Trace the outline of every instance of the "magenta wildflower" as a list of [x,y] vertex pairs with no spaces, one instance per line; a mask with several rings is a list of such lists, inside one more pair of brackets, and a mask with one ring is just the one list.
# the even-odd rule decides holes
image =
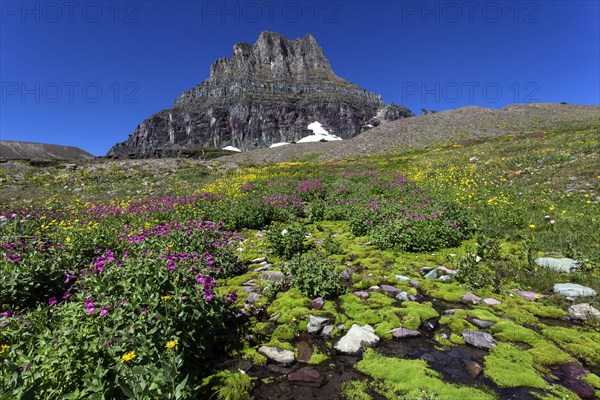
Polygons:
[[104,306],[101,306],[101,308],[100,317],[104,317],[107,313],[108,315],[108,307]]
[[237,299],[237,293],[235,290],[229,294],[226,299],[227,299],[228,302],[232,303],[236,301]]
[[57,304],[57,299],[54,297],[50,297],[52,298],[49,298],[48,302],[48,306],[50,306],[50,307],[56,304]]

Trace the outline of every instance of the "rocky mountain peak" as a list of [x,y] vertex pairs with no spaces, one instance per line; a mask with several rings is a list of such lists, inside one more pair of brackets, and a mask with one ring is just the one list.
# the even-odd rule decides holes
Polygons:
[[296,80],[337,79],[322,49],[312,35],[308,34],[293,41],[276,32],[263,31],[253,46],[246,42],[236,43],[233,47],[233,53],[231,58],[224,57],[217,60],[212,64],[210,71],[210,81],[215,82],[226,80],[238,79],[242,77],[249,78],[257,77],[265,79],[292,79]]
[[310,33],[293,40],[275,32],[263,31],[253,45],[243,41],[234,45],[231,57],[222,57],[211,64],[209,79],[180,94],[172,107],[158,112],[141,123],[126,141],[113,146],[107,155],[118,157],[158,157],[173,153],[173,148],[222,148],[231,146],[243,150],[268,147],[274,144],[294,142],[312,134],[307,125],[318,122],[337,138],[347,139],[386,121],[413,115],[411,111],[397,105],[387,109],[380,96],[336,76],[321,47]]

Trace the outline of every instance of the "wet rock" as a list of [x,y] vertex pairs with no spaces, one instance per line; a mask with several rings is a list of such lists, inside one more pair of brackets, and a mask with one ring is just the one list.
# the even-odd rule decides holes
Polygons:
[[597,292],[591,288],[583,286],[578,284],[568,283],[559,283],[554,285],[554,292],[565,296],[578,297],[593,297],[597,296]]
[[298,351],[298,361],[308,363],[313,353],[313,350],[311,346],[306,342],[303,341],[298,343],[297,347]]
[[569,316],[572,319],[579,320],[596,319],[600,319],[600,311],[592,306],[588,303],[581,303],[583,304],[578,304],[570,306],[568,310]]
[[437,329],[439,325],[439,319],[435,318],[431,318],[433,319],[426,320],[422,325],[422,326],[430,331],[433,331]]
[[387,293],[391,294],[391,295],[395,296],[401,292],[402,292],[402,290],[392,286],[388,285],[381,285],[381,289]]
[[332,331],[334,328],[334,326],[332,325],[325,325],[322,330],[321,334],[326,337],[328,337],[330,336]]
[[341,275],[341,277],[345,280],[350,280],[350,274],[347,270],[343,270],[340,275]]
[[376,345],[380,339],[374,332],[373,328],[369,325],[359,326],[361,325],[354,324],[346,334],[338,342],[334,347],[337,350],[343,353],[350,354],[358,353],[362,348],[369,347]]
[[457,272],[444,266],[439,266],[439,267],[435,269],[438,271],[438,274],[442,274],[446,275],[455,276]]
[[311,306],[313,309],[320,310],[323,308],[324,304],[324,299],[320,297],[319,297],[311,301]]
[[297,384],[301,384],[310,386],[315,387],[320,387],[325,383],[325,379],[318,370],[312,367],[305,367],[289,374],[288,375],[288,380]]
[[534,261],[538,266],[549,269],[559,272],[570,273],[574,270],[579,266],[579,262],[575,260],[568,258],[558,258],[546,257],[542,257],[534,260]]
[[262,297],[262,295],[253,292],[249,294],[246,300],[246,302],[250,304],[254,304],[255,301]]
[[268,365],[267,364],[266,369],[270,372],[277,375],[286,375],[292,372],[291,368],[284,367],[277,365]]
[[272,268],[272,264],[268,264],[264,265],[255,269],[254,271],[256,272],[260,272],[268,270],[271,266]]
[[487,298],[483,299],[483,301],[486,305],[493,307],[501,304],[503,303],[498,300],[493,298]]
[[410,283],[411,287],[416,288],[418,288],[420,284],[418,280],[413,280],[415,279],[411,280],[410,279]]
[[454,315],[455,312],[460,310],[462,309],[458,309],[455,308],[451,309],[446,309],[444,312],[444,314],[449,315]]
[[404,301],[409,301],[409,296],[407,292],[403,291],[402,291],[395,296],[396,300],[403,302]]
[[452,275],[443,275],[438,279],[443,282],[448,282],[454,279]]
[[370,287],[366,290],[370,291],[374,291],[379,292],[381,291],[381,288],[379,286],[375,285]]
[[530,301],[536,301],[542,297],[544,296],[532,291],[528,291],[518,290],[515,289],[514,292],[518,295],[525,300]]
[[462,297],[461,302],[464,304],[473,305],[478,304],[481,302],[481,298],[470,292],[468,292]]
[[309,315],[309,322],[307,326],[307,331],[310,333],[319,333],[322,329],[325,324],[328,320],[328,318]]
[[475,361],[471,360],[463,360],[464,365],[470,376],[474,379],[481,374],[483,368],[481,364]]
[[401,339],[408,338],[412,338],[421,336],[421,332],[417,330],[413,330],[400,327],[401,328],[396,328],[392,330],[392,335],[396,338]]
[[461,333],[465,343],[466,343],[475,347],[483,349],[488,350],[496,346],[496,344],[493,338],[490,334],[486,332],[476,331],[469,331]]
[[418,297],[414,295],[409,295],[408,297],[410,301],[414,301],[416,302],[418,301]]
[[265,257],[258,257],[260,258],[256,258],[251,261],[254,265],[255,264],[261,263],[266,261],[268,259]]
[[291,351],[276,347],[265,346],[261,346],[258,350],[258,352],[266,357],[270,360],[280,364],[287,365],[292,364],[295,359],[294,353]]
[[574,361],[570,363],[562,364],[551,366],[549,368],[552,374],[551,378],[546,376],[546,380],[550,382],[557,382],[561,384],[578,395],[582,399],[588,400],[596,399],[594,389],[585,381],[581,379],[590,373],[590,372]]
[[401,275],[397,274],[396,276],[395,274],[395,278],[400,281],[405,282],[407,282],[411,280],[411,278]]
[[275,322],[280,318],[281,314],[280,312],[276,314],[269,319],[269,322]]
[[483,320],[475,318],[471,318],[473,319],[469,319],[469,323],[470,322],[477,327],[481,329],[486,329],[494,325],[494,322]]
[[424,275],[424,278],[429,279],[434,279],[438,278],[438,273],[437,269],[433,269]]
[[364,291],[357,291],[353,293],[356,296],[362,299],[366,299],[370,297],[369,293]]

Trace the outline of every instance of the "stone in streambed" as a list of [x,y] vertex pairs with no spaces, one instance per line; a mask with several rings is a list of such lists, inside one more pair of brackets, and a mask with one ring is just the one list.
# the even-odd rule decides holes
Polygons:
[[583,304],[578,304],[570,306],[568,310],[570,319],[581,320],[596,319],[600,319],[600,311],[592,306],[588,303],[581,303]]
[[379,342],[380,338],[374,333],[374,329],[369,325],[359,326],[361,325],[354,324],[346,334],[338,342],[334,347],[337,350],[343,353],[350,354],[354,354],[359,352],[364,348],[374,346]]
[[399,327],[401,328],[396,328],[392,330],[392,335],[396,338],[401,339],[408,338],[412,338],[421,336],[421,332],[417,330],[413,330],[405,328]]
[[270,360],[284,365],[292,364],[295,359],[294,353],[291,351],[276,347],[266,346],[261,346],[258,350],[258,352],[266,357]]
[[476,331],[469,331],[461,333],[465,343],[466,343],[478,348],[488,350],[497,346],[493,338],[490,334],[486,332]]
[[319,333],[322,329],[325,324],[329,319],[324,317],[319,317],[311,315],[309,315],[309,322],[307,326],[307,329],[308,333]]

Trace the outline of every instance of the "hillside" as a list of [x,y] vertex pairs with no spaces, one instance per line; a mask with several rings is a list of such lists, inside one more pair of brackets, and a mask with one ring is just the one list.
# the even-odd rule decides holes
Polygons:
[[60,145],[18,141],[8,141],[2,140],[0,143],[0,159],[11,160],[89,160],[94,158],[93,155],[79,148],[71,146],[64,146]]
[[273,162],[309,160],[327,160],[360,156],[367,154],[378,154],[415,148],[424,148],[442,143],[468,141],[506,134],[518,135],[557,127],[570,128],[581,126],[600,126],[600,107],[544,103],[510,105],[498,110],[479,107],[467,107],[392,121],[367,131],[351,139],[338,142],[298,144],[270,149],[259,149],[222,158],[230,161],[256,163],[261,162]]

